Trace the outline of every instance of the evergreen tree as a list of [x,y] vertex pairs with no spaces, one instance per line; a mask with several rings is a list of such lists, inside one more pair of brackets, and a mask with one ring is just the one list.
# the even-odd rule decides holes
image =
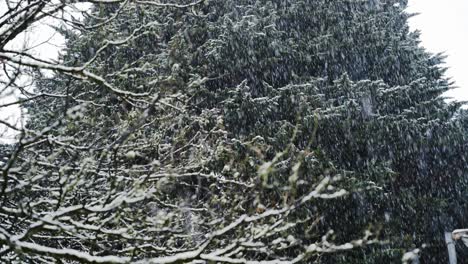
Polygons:
[[[59,220],[84,231],[73,231],[73,236],[86,236],[80,243],[68,239],[40,238],[49,246],[64,246],[101,255],[115,255],[140,259],[174,255],[179,247],[188,251],[197,247],[212,253],[224,250],[215,261],[229,261],[233,259],[313,261],[319,263],[398,263],[405,252],[421,247],[421,263],[444,263],[446,259],[443,231],[462,226],[466,217],[465,205],[466,123],[458,117],[459,103],[446,103],[441,96],[452,84],[444,77],[443,56],[430,54],[420,47],[418,34],[410,32],[407,24],[406,1],[316,0],[287,1],[247,0],[232,1],[210,0],[186,9],[143,8],[137,5],[101,5],[93,8],[95,16],[118,15],[103,26],[75,31],[64,30],[68,43],[61,59],[69,66],[88,64],[88,69],[106,78],[99,84],[75,80],[73,76],[58,75],[51,78],[39,78],[37,91],[60,95],[26,105],[31,116],[28,128],[37,132],[54,125],[46,139],[25,154],[22,170],[42,175],[39,186],[55,186],[57,191],[38,191],[31,187],[12,194],[10,200],[29,205],[36,197],[53,202],[59,208],[89,202],[111,206],[124,199],[130,206],[103,212],[110,215],[91,236],[85,226],[97,225],[99,212]],[[212,230],[225,230],[245,215],[260,220],[240,224],[228,234],[221,234],[204,247],[205,236]],[[374,241],[363,231],[370,231],[389,243],[369,245],[361,249],[337,254],[323,254],[364,245]],[[118,234],[102,232],[102,228],[114,230],[128,228]],[[28,219],[16,232],[23,230],[32,219]],[[158,237],[159,241],[149,243],[147,237]],[[128,41],[114,41],[130,37]]]

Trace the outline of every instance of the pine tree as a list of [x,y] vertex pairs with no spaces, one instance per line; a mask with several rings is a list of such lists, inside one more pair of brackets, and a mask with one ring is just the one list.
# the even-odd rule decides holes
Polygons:
[[[260,216],[294,206],[322,183],[332,180],[326,193],[315,200],[288,214],[282,214],[245,226],[207,246],[212,251],[237,243],[231,257],[256,260],[294,259],[305,251],[309,260],[324,263],[382,263],[399,262],[406,251],[422,247],[421,262],[446,262],[442,233],[462,224],[466,214],[464,199],[466,148],[466,124],[456,116],[460,103],[445,103],[441,95],[452,87],[450,81],[444,77],[443,56],[429,54],[420,46],[418,33],[410,32],[407,24],[406,1],[310,0],[292,1],[212,0],[188,9],[142,8],[136,5],[125,6],[117,17],[102,27],[75,32],[63,30],[69,39],[62,60],[71,67],[89,62],[89,69],[104,77],[109,85],[84,82],[62,75],[40,79],[37,91],[63,95],[32,103],[26,107],[31,115],[30,129],[39,131],[60,121],[46,140],[32,148],[23,169],[45,175],[72,175],[58,186],[53,177],[41,183],[58,187],[59,192],[40,193],[33,189],[17,193],[14,200],[29,194],[69,205],[82,201],[93,201],[103,193],[111,205],[123,192],[142,199],[141,192],[149,192],[151,196],[115,212],[103,227],[115,230],[129,225],[131,229],[115,236],[95,231],[100,241],[76,243],[66,239],[58,242],[45,238],[43,242],[55,247],[55,243],[101,255],[111,254],[147,258],[169,255],[174,249],[198,247],[210,229],[226,227],[244,214]],[[389,243],[371,245],[355,251],[325,255],[302,246],[312,244],[327,250],[326,241],[319,243],[321,234],[338,245],[360,246],[372,239],[359,240],[367,229]],[[136,234],[161,238],[151,248],[165,247],[161,252],[144,247],[146,239],[135,242],[127,237]],[[94,15],[111,15],[119,10],[119,6],[95,6]],[[158,219],[156,232],[150,228],[147,219]],[[96,217],[90,221],[79,218],[64,221],[92,224]],[[110,43],[105,40],[124,39],[132,35],[131,41]],[[163,234],[165,227],[184,235]],[[328,249],[334,253],[342,248],[332,245]],[[108,87],[121,87],[122,93]]]

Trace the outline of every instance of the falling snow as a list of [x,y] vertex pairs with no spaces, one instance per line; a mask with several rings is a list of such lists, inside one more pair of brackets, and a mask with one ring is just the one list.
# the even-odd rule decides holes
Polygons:
[[[444,233],[463,227],[468,212],[466,208],[468,115],[461,102],[447,101],[444,95],[456,87],[446,75],[445,55],[429,53],[421,44],[419,33],[410,30],[406,0],[273,0],[241,0],[157,1],[95,0],[79,4],[46,1],[5,0],[0,15],[0,110],[13,107],[22,112],[20,122],[2,116],[0,125],[8,130],[10,140],[0,146],[0,261],[14,263],[344,263],[448,263]],[[22,46],[14,44],[41,23],[59,37],[50,39],[43,45],[61,45],[57,58],[38,56],[26,40]],[[453,235],[461,256],[466,256],[466,233]]]

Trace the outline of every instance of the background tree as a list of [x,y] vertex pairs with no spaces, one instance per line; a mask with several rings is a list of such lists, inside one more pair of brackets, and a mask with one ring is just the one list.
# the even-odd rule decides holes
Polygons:
[[[298,144],[303,146],[310,142],[310,135],[316,135],[312,149],[322,152],[334,161],[339,168],[353,171],[358,184],[373,182],[383,190],[375,195],[356,195],[337,206],[326,205],[329,218],[323,224],[342,227],[343,240],[352,236],[357,226],[355,220],[358,215],[362,227],[374,223],[382,225],[382,233],[393,242],[386,249],[376,248],[377,253],[362,252],[370,262],[399,261],[403,252],[409,248],[426,246],[421,262],[444,262],[446,257],[442,232],[465,224],[464,195],[465,134],[456,115],[461,103],[446,103],[441,95],[451,88],[451,83],[443,77],[445,69],[439,65],[444,60],[441,54],[431,55],[419,46],[418,33],[410,33],[407,20],[410,16],[403,11],[406,6],[406,1],[387,1],[377,4],[373,1],[302,1],[288,2],[266,1],[228,2],[204,6],[206,21],[187,15],[192,26],[182,30],[173,38],[175,65],[185,73],[186,81],[198,77],[202,84],[198,91],[200,108],[223,108],[227,129],[240,137],[260,135],[273,145],[280,146],[277,131],[300,124]],[[313,119],[318,116],[319,129],[314,133]],[[296,86],[305,85],[305,92]],[[243,88],[236,86],[241,81]],[[228,87],[237,87],[234,92]]]
[[[3,176],[11,181],[3,195],[8,203],[4,225],[5,257],[12,259],[74,259],[81,261],[127,262],[131,261],[184,262],[202,260],[242,263],[251,260],[333,263],[385,263],[401,261],[404,251],[422,248],[421,262],[446,262],[442,231],[465,224],[465,201],[466,126],[459,112],[460,103],[447,104],[441,96],[452,85],[443,75],[442,56],[429,54],[419,46],[418,34],[410,32],[407,24],[406,1],[308,1],[211,1],[197,3],[143,5],[125,2],[96,5],[83,22],[74,22],[75,29],[61,28],[68,41],[58,66],[25,64],[54,70],[59,73],[50,78],[37,75],[34,94],[47,96],[23,104],[31,117],[22,135],[30,140],[20,141],[9,160],[17,163],[15,170],[5,167]],[[366,229],[386,242],[339,254],[335,252],[375,242]],[[11,63],[26,63],[14,57],[3,55]],[[23,224],[12,227],[17,218]]]

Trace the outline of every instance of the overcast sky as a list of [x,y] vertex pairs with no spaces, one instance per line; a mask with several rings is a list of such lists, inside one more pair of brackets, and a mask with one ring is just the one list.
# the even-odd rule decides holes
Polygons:
[[413,29],[420,29],[422,32],[422,45],[432,52],[445,52],[448,57],[445,62],[449,68],[447,75],[453,78],[459,88],[448,93],[448,95],[458,100],[468,100],[468,0],[409,0],[409,11],[415,13],[420,13],[419,15],[410,19],[410,24]]

